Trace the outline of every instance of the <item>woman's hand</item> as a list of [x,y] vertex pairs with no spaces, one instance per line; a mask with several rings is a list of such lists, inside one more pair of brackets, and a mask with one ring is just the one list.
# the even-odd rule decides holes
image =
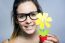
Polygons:
[[47,40],[46,40],[42,43],[59,43],[59,42],[58,38],[54,35],[50,34],[48,34]]

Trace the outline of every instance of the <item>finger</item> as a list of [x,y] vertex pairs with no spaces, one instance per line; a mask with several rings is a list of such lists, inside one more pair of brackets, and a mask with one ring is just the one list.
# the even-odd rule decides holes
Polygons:
[[47,37],[47,40],[54,42],[58,42],[58,39],[56,38],[51,37]]
[[56,36],[52,34],[48,34],[48,37],[56,37]]
[[46,40],[42,43],[52,43],[54,42]]

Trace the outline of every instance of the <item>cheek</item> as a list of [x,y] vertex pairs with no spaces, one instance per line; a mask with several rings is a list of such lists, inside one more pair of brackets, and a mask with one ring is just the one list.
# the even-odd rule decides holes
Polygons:
[[35,24],[36,24],[36,20],[31,21]]
[[21,26],[25,25],[25,22],[19,22],[20,27]]

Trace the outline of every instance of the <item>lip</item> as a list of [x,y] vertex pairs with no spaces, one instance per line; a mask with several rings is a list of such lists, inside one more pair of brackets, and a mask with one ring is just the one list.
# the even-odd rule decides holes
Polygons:
[[26,27],[27,28],[31,26],[34,26],[34,24],[32,25],[27,25],[23,27]]
[[27,25],[29,26],[23,26],[27,29],[25,30],[32,30],[32,29],[34,25]]
[[33,30],[31,29],[25,29],[28,30]]

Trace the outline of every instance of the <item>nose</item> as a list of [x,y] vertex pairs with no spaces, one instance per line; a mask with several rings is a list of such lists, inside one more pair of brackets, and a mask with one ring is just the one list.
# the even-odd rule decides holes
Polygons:
[[29,16],[27,16],[26,23],[29,24],[32,22],[32,21]]

